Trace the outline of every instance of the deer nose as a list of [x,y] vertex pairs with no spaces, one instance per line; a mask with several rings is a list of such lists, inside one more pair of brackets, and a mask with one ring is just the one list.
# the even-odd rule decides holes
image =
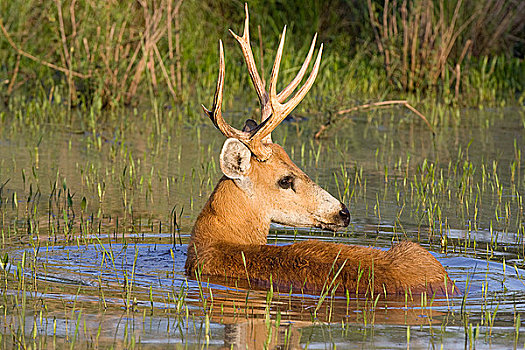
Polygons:
[[343,203],[342,207],[344,207],[339,211],[339,215],[340,217],[343,221],[345,227],[349,225],[350,221],[350,215],[349,211],[345,205]]

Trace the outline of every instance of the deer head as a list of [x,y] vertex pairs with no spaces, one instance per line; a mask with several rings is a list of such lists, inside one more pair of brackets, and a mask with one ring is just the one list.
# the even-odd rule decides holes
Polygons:
[[299,72],[289,85],[279,93],[275,92],[286,32],[286,26],[282,34],[270,78],[269,92],[265,91],[265,87],[257,70],[250,44],[248,8],[245,4],[246,17],[243,36],[241,37],[230,31],[241,47],[248,70],[259,99],[261,108],[261,121],[258,125],[252,120],[248,120],[244,128],[239,130],[231,126],[223,119],[221,110],[223,95],[225,69],[223,44],[219,41],[219,72],[212,110],[202,107],[214,124],[227,139],[224,144],[220,156],[220,167],[226,177],[233,181],[244,197],[247,206],[259,216],[264,223],[274,222],[292,226],[308,226],[334,230],[348,225],[350,217],[347,209],[344,205],[315,183],[293,163],[281,146],[272,142],[271,133],[301,101],[312,86],[319,69],[323,45],[321,45],[312,70],[306,81],[291,99],[285,101],[298,86],[307,70],[315,48],[316,36],[314,36],[309,52]]
[[326,279],[333,275],[334,266],[339,266],[336,284],[348,292],[371,291],[380,295],[408,293],[454,293],[454,287],[440,263],[428,252],[415,243],[401,243],[388,251],[319,241],[309,241],[280,246],[266,245],[270,222],[294,226],[308,226],[334,230],[349,225],[350,216],[347,207],[316,184],[292,162],[282,147],[272,142],[271,133],[301,101],[312,86],[319,69],[322,50],[321,46],[310,75],[294,96],[286,101],[302,80],[313,55],[316,38],[315,36],[306,59],[297,75],[287,87],[277,94],[276,85],[285,37],[286,27],[283,31],[271,74],[269,92],[267,92],[257,70],[250,45],[248,8],[245,4],[246,17],[243,37],[232,34],[240,44],[249,72],[261,105],[261,122],[247,121],[243,130],[235,129],[224,121],[221,113],[225,68],[222,42],[219,43],[219,74],[212,110],[203,108],[214,124],[227,138],[220,153],[220,167],[224,174],[196,220],[188,246],[185,270],[188,275],[201,274],[224,278],[244,278],[265,286],[270,283],[287,288],[325,288]]

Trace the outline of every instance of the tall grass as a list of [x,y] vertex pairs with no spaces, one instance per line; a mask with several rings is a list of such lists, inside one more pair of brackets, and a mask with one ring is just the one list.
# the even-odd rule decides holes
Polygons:
[[[175,88],[180,88],[180,57],[177,51],[179,36],[178,20],[181,1],[98,2],[73,0],[67,1],[56,0],[51,2],[4,2],[2,14],[21,14],[2,17],[2,33],[11,54],[7,58],[7,65],[15,61],[15,69],[7,73],[9,77],[8,97],[17,86],[26,82],[35,89],[42,88],[51,95],[54,87],[63,85],[68,88],[67,97],[71,106],[83,102],[93,102],[93,98],[101,98],[104,105],[130,104],[137,96],[138,88],[147,77],[155,89],[159,88],[160,80],[164,81],[173,98],[178,98]],[[166,57],[162,56],[159,49],[161,38],[167,47],[164,51]],[[42,70],[44,66],[51,70]]]
[[[384,66],[387,77],[392,84],[400,90],[413,92],[431,90],[437,90],[446,97],[452,95],[459,101],[465,91],[467,95],[475,95],[475,90],[483,86],[483,82],[470,80],[471,74],[475,75],[485,68],[475,64],[479,60],[486,60],[498,53],[507,57],[506,65],[513,66],[513,60],[508,58],[513,56],[514,42],[520,42],[519,35],[523,35],[525,2],[489,0],[474,2],[431,0],[411,0],[395,1],[385,0],[382,7],[368,0],[370,21],[373,25],[375,41],[379,52],[384,60]],[[507,87],[507,91],[523,90],[523,84],[517,83]],[[507,80],[501,76],[496,79]]]
[[[217,1],[199,2],[175,0],[105,1],[82,0],[24,1],[5,1],[0,3],[0,82],[4,88],[0,92],[6,107],[16,112],[28,101],[85,108],[96,115],[100,109],[127,106],[155,106],[158,115],[159,108],[176,105],[196,111],[199,104],[211,99],[217,72],[217,40],[224,39],[226,48],[226,107],[233,98],[253,93],[240,51],[226,30],[240,31],[243,20],[242,2]],[[258,1],[250,1],[252,41],[259,69],[269,73],[282,26],[289,25],[289,33],[281,70],[280,83],[285,84],[294,76],[303,60],[311,37],[318,31],[325,48],[321,71],[313,90],[297,112],[332,111],[365,102],[387,98],[408,99],[412,102],[426,101],[459,102],[466,105],[500,105],[502,100],[510,103],[524,97],[523,80],[523,43],[520,37],[523,26],[523,3],[488,0],[476,6],[459,0],[448,4],[440,0],[368,1],[320,1],[311,6],[291,1]],[[497,14],[496,18],[486,15],[487,8]],[[75,118],[86,119],[88,114],[82,113]]]

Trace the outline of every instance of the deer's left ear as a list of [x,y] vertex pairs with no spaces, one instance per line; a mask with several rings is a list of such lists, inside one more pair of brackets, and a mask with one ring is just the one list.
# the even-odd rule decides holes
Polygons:
[[241,179],[246,176],[250,168],[251,152],[245,145],[238,140],[233,138],[228,138],[224,144],[220,156],[220,167],[222,171],[228,178],[235,179]]

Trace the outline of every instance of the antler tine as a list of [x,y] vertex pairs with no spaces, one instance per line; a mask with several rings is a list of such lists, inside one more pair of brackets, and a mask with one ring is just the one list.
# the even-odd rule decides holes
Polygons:
[[256,135],[257,139],[262,139],[271,133],[301,101],[312,86],[314,82],[318,72],[323,49],[323,45],[321,44],[314,66],[306,82],[289,101],[283,104],[279,101],[276,91],[276,86],[282,55],[286,31],[286,27],[285,25],[282,35],[272,71],[270,81],[269,101],[272,109],[272,114],[267,120],[265,125],[259,129]]
[[219,44],[219,72],[212,110],[209,110],[202,104],[203,111],[207,114],[214,124],[221,132],[225,136],[229,138],[236,138],[248,147],[258,160],[263,161],[269,158],[271,154],[271,149],[265,147],[261,141],[263,139],[253,137],[260,128],[264,128],[268,120],[262,122],[256,129],[248,131],[241,131],[232,127],[223,119],[221,110],[222,108],[223,92],[225,71],[224,54],[222,41],[220,39]]
[[247,141],[250,137],[250,133],[237,130],[226,123],[222,116],[222,108],[223,92],[225,71],[224,54],[222,40],[219,40],[219,50],[220,54],[219,61],[219,72],[217,82],[216,90],[215,92],[212,110],[209,110],[202,104],[203,111],[207,114],[214,124],[221,132],[224,136],[236,138],[242,141]]
[[313,85],[314,82],[318,73],[319,68],[322,55],[323,48],[323,44],[321,44],[317,56],[313,69],[305,83],[289,101],[284,104],[283,113],[287,116],[302,100],[308,92]]
[[241,47],[243,54],[248,70],[249,74],[251,78],[259,99],[262,109],[267,104],[268,100],[268,95],[265,90],[264,85],[260,76],[257,69],[254,58],[250,43],[249,28],[249,18],[248,5],[249,4],[245,3],[245,21],[243,33],[243,36],[241,37],[236,34],[230,29],[229,31],[232,35],[239,43]]
[[277,96],[278,101],[281,103],[285,101],[302,80],[312,58],[315,46],[317,36],[317,32],[313,38],[308,54],[301,68],[294,79],[290,83],[287,87],[282,90]]
[[284,27],[272,70],[270,80],[269,95],[265,90],[264,85],[257,70],[250,43],[249,32],[249,20],[248,5],[245,3],[245,24],[242,38],[230,30],[231,35],[240,43],[248,70],[261,104],[261,123],[255,128],[248,131],[241,131],[234,128],[224,121],[221,110],[222,105],[225,69],[223,43],[219,40],[219,72],[212,110],[208,110],[203,104],[201,107],[224,136],[237,139],[247,146],[259,161],[265,161],[271,156],[272,150],[266,145],[271,142],[271,133],[301,101],[312,86],[318,73],[323,47],[321,43],[313,68],[305,83],[287,103],[282,103],[297,87],[302,80],[310,63],[316,43],[317,33],[314,37],[307,56],[296,76],[284,90],[277,94],[276,87],[285,39],[286,31],[286,26]]
[[[270,100],[272,97],[276,97],[276,84],[280,66],[284,44],[286,32],[286,25],[285,25],[282,33],[279,45],[272,70],[270,80]],[[272,106],[272,108],[275,113],[275,110]]]

